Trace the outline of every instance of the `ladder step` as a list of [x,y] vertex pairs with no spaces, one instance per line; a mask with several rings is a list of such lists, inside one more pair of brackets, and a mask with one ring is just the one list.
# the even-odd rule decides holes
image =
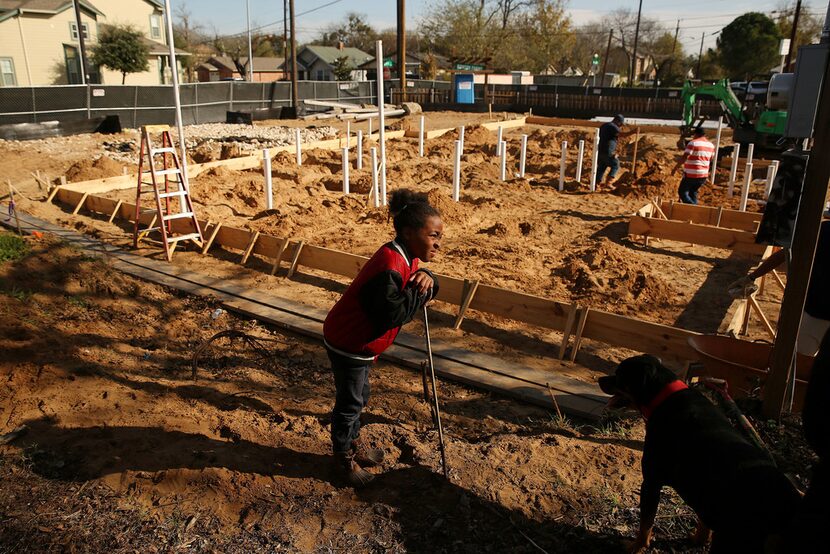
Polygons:
[[168,153],[175,154],[176,150],[172,147],[161,147],[163,148],[151,149],[150,152],[152,156],[163,153]]
[[189,212],[176,213],[178,214],[164,215],[162,218],[163,221],[168,221],[178,219],[189,218],[194,217],[195,213],[187,211]]
[[193,233],[189,234],[172,237],[167,238],[168,243],[173,243],[186,240],[192,240],[197,239],[201,240],[201,235],[198,233]]
[[184,190],[178,190],[180,191],[176,191],[164,193],[160,193],[159,196],[160,199],[167,198],[177,196],[183,197],[188,193]]

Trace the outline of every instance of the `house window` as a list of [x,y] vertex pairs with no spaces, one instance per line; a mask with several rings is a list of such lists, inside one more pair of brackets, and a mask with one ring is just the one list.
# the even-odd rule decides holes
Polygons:
[[64,50],[67,79],[67,84],[82,84],[80,58],[77,47],[64,44]]
[[[77,26],[76,22],[70,22],[70,33],[72,41],[79,41]],[[90,35],[89,34],[89,28],[87,23],[82,22],[82,27],[84,40],[89,40]]]
[[151,38],[156,39],[162,39],[162,16],[157,14],[152,14],[150,17],[150,22]]
[[318,69],[317,71],[316,69],[316,76],[315,80],[320,81],[324,81],[328,80],[327,78],[326,71],[322,69]]
[[17,84],[15,75],[13,59],[9,57],[0,58],[0,86],[16,86]]

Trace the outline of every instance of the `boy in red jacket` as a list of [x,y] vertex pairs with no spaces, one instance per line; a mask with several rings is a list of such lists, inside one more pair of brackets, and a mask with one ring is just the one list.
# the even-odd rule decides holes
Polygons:
[[429,204],[426,195],[402,188],[392,194],[389,205],[397,237],[380,248],[364,266],[340,299],[330,311],[324,323],[324,339],[334,376],[336,396],[331,423],[332,445],[338,468],[353,486],[365,486],[375,477],[361,467],[381,464],[384,452],[379,449],[367,449],[360,439],[360,415],[369,398],[369,369],[376,358],[393,343],[402,325],[412,320],[415,314],[438,293],[438,283],[433,273],[418,267],[419,261],[431,261],[437,253],[443,233],[443,224],[438,211]]

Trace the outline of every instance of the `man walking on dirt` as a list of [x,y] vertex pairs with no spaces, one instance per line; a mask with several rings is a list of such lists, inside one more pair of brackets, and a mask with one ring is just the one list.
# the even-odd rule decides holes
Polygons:
[[706,137],[703,128],[699,126],[693,131],[693,138],[687,145],[683,155],[674,168],[673,172],[683,166],[683,176],[679,186],[679,197],[682,203],[698,204],[698,191],[706,182],[709,176],[711,159],[714,155],[715,147]]
[[619,161],[615,155],[618,137],[631,135],[634,131],[623,132],[621,129],[625,122],[623,115],[618,114],[613,117],[612,121],[606,123],[601,126],[599,131],[598,160],[596,171],[596,182],[599,191],[603,188],[602,180],[606,169],[610,169],[606,180],[604,186],[610,191],[614,190],[613,182],[620,165]]

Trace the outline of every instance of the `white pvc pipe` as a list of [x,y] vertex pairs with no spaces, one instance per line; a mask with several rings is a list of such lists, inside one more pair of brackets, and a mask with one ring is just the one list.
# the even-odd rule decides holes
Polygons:
[[730,199],[734,193],[734,186],[736,182],[737,175],[737,171],[739,160],[741,147],[740,143],[735,143],[732,154],[732,162],[730,172],[730,177],[728,185],[727,195]]
[[563,140],[561,148],[561,155],[560,170],[558,190],[561,192],[564,190],[564,184],[566,164],[568,142]]
[[301,133],[299,128],[295,128],[295,140],[296,158],[296,162],[298,166],[302,166],[302,152],[301,139],[300,137]]
[[752,182],[752,175],[753,163],[747,163],[745,167],[745,177],[741,195],[740,207],[740,211],[746,211],[750,186]]
[[459,201],[460,195],[460,176],[461,154],[463,146],[461,140],[456,140],[455,143],[454,162],[453,177],[453,182],[452,197],[455,202]]
[[749,164],[753,163],[754,149],[755,146],[753,142],[748,145],[747,158],[746,163]]
[[526,161],[526,156],[528,135],[522,135],[521,150],[520,158],[519,177],[523,178],[525,177]]
[[372,189],[370,193],[374,198],[374,207],[376,208],[380,206],[379,194],[378,179],[377,149],[378,148],[372,146],[370,149],[370,159],[372,167]]
[[764,198],[766,199],[769,197],[772,187],[774,176],[774,170],[775,170],[774,166],[771,162],[767,169]]
[[419,130],[419,157],[424,157],[424,133],[425,117],[420,115]]
[[371,138],[372,132],[372,119],[369,119],[368,122],[368,133],[370,138]]
[[271,165],[271,161],[268,148],[263,149],[263,170],[265,178],[266,190],[266,208],[269,210],[273,209],[272,175]]
[[718,126],[715,145],[714,155],[712,159],[710,181],[713,186],[715,184],[716,172],[720,144],[722,131],[723,121],[723,116],[720,116],[718,122]]
[[350,126],[351,122],[347,120],[346,140],[345,146],[348,148],[350,147]]
[[459,139],[461,143],[461,152],[463,153],[464,148],[465,134],[465,127],[461,126],[459,130]]
[[592,164],[591,172],[590,189],[591,192],[595,192],[596,188],[597,175],[598,157],[599,129],[595,130],[595,135],[593,143]]
[[768,199],[771,193],[773,184],[775,180],[778,171],[779,161],[773,160],[768,167],[766,188],[765,193],[765,199]]
[[345,147],[341,149],[342,153],[343,180],[343,194],[349,194],[349,147]]
[[385,206],[387,202],[386,157],[385,138],[384,94],[384,90],[383,45],[381,39],[376,42],[376,51],[378,87],[377,93],[378,97],[379,139],[380,169],[379,171],[381,204]]
[[581,182],[582,171],[583,167],[584,147],[584,140],[580,140],[578,144],[578,156],[576,170],[576,174],[575,178],[578,184]]
[[506,181],[506,171],[507,149],[507,145],[506,141],[502,141],[499,143],[500,159],[500,176],[502,181]]
[[497,144],[497,150],[496,154],[497,156],[501,156],[501,150],[503,139],[503,127],[499,125],[498,129]]
[[357,134],[357,147],[356,168],[361,171],[363,164],[363,131],[358,129]]

